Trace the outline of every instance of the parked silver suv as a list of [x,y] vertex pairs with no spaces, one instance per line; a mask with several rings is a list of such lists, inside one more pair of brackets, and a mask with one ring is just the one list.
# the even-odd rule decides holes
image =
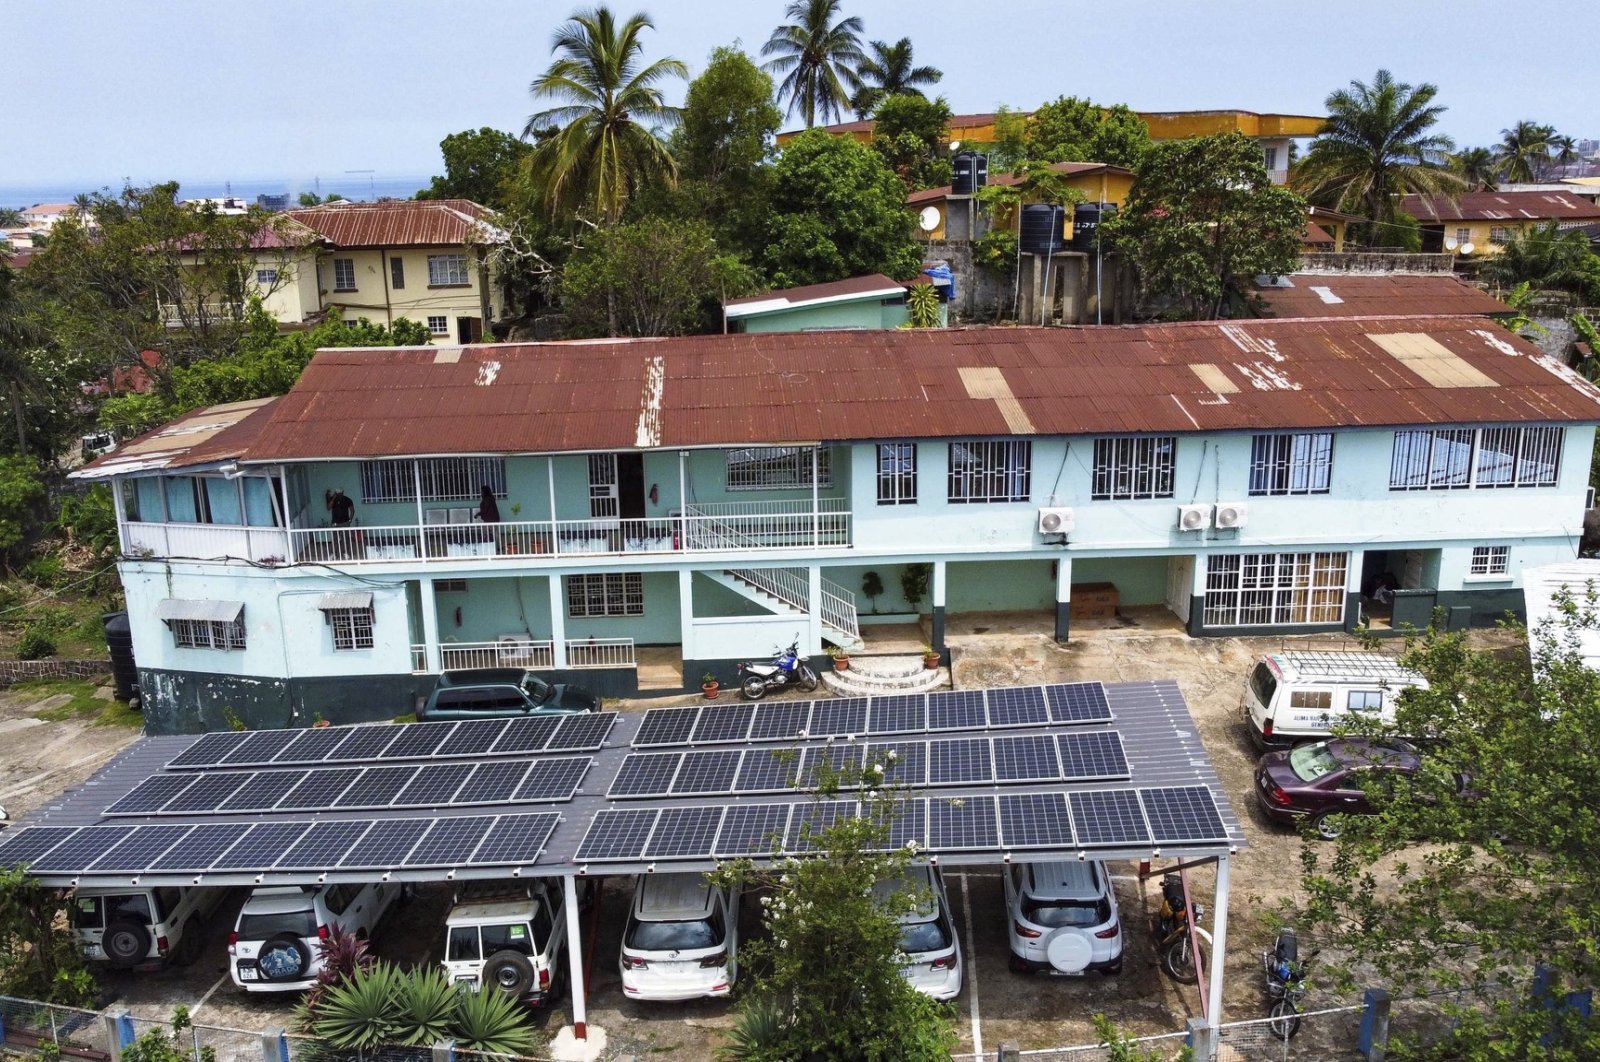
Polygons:
[[203,949],[207,920],[226,893],[225,889],[168,887],[93,888],[77,890],[72,896],[68,919],[85,957],[117,968],[148,970],[158,969],[169,962],[187,966],[198,960]]

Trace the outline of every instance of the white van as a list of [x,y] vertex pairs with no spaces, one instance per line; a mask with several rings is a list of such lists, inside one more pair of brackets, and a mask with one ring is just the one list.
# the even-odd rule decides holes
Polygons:
[[1332,736],[1334,729],[1351,726],[1366,717],[1392,723],[1398,698],[1405,689],[1427,687],[1424,677],[1401,666],[1394,658],[1377,653],[1296,651],[1264,656],[1252,669],[1246,683],[1241,705],[1253,743],[1260,749],[1283,748]]
[[714,887],[699,873],[661,873],[637,877],[619,961],[623,989],[627,998],[666,1001],[728,996],[737,973],[739,891]]

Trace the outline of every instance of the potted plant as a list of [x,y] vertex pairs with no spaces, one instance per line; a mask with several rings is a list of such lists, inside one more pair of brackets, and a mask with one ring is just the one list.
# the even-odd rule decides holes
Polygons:
[[702,677],[702,689],[707,699],[717,699],[719,691],[719,682],[714,674],[707,672]]
[[930,644],[923,644],[923,661],[926,670],[937,670],[941,664],[941,654]]
[[830,646],[826,651],[832,660],[835,671],[848,671],[851,664],[848,650],[838,646]]
[[868,597],[872,606],[872,613],[877,614],[876,598],[884,592],[884,586],[880,576],[875,570],[869,570],[863,574],[861,587],[863,595]]

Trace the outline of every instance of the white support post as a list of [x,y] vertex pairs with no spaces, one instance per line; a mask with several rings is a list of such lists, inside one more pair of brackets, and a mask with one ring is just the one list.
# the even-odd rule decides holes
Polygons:
[[565,596],[562,576],[558,574],[548,575],[549,589],[553,667],[558,670],[565,669],[568,665],[565,625]]
[[[811,447],[811,469],[813,541],[812,545],[814,549],[820,544],[820,518],[818,468],[818,460],[820,444]],[[820,595],[814,590],[812,599],[815,607],[820,609]]]
[[823,606],[821,569],[819,565],[813,564],[808,567],[807,572],[808,576],[807,647],[804,651],[805,656],[819,654],[822,650],[822,614]]
[[1218,859],[1214,908],[1214,920],[1212,949],[1210,960],[1207,1019],[1213,1032],[1212,1039],[1216,1043],[1222,1020],[1222,1000],[1227,934],[1229,887],[1229,857],[1224,855]]
[[1056,560],[1055,598],[1056,606],[1055,629],[1055,638],[1057,642],[1067,642],[1070,636],[1070,608],[1073,561],[1070,555],[1063,553]]
[[129,480],[118,481],[113,479],[111,486],[119,543],[119,555],[127,555],[128,549],[125,526],[127,521],[123,492],[124,484],[133,482]]
[[419,579],[420,593],[420,607],[425,647],[425,666],[430,673],[442,672],[442,650],[437,611],[437,599],[433,580],[430,576]]
[[936,608],[943,608],[946,603],[947,561],[939,560],[932,563],[931,596],[931,605]]
[[557,515],[554,470],[554,455],[549,455],[547,459],[547,477],[549,508],[549,516],[552,526],[552,552],[559,553],[558,543],[559,539],[556,526]]
[[422,498],[422,488],[420,476],[420,460],[412,460],[413,470],[414,489],[416,502],[416,518],[418,530],[418,551],[421,558],[426,562],[429,553]]
[[680,615],[680,660],[697,659],[698,647],[695,637],[693,602],[693,571],[681,568],[678,573],[679,581]]
[[583,980],[583,949],[575,874],[565,874],[563,878],[565,913],[568,937],[567,947],[573,1014],[573,1025],[575,1040],[587,1041],[587,1032],[585,986]]
[[280,465],[278,469],[278,479],[281,490],[281,502],[286,538],[286,562],[290,565],[296,564],[297,560],[295,541],[293,537],[293,523],[294,515],[291,509],[287,468]]

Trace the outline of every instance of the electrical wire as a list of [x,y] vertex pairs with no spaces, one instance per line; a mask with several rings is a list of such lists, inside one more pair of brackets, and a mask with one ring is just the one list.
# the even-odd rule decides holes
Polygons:
[[116,567],[117,562],[114,561],[78,581],[59,588],[47,591],[38,598],[8,608],[0,609],[0,615],[3,615],[30,608],[47,601],[58,599],[60,593],[83,585],[90,582]]

